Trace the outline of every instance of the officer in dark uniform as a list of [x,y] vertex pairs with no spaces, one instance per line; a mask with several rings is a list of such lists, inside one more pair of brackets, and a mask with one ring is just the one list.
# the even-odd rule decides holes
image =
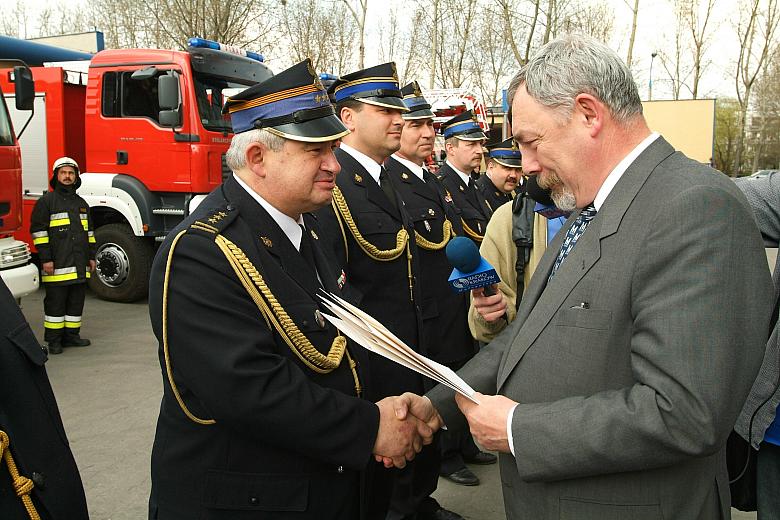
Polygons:
[[485,199],[476,189],[475,183],[479,176],[478,172],[482,159],[482,146],[487,138],[471,111],[465,111],[442,124],[441,131],[445,139],[447,158],[438,175],[448,195],[460,212],[465,235],[474,240],[477,246],[480,244],[492,212]]
[[[5,283],[0,278],[0,394],[0,517],[4,520],[30,520],[32,509],[44,520],[88,520],[88,513],[82,482],[65,433],[55,398],[45,370],[47,355],[38,342]],[[15,468],[9,466],[5,456],[7,450]]]
[[369,391],[364,348],[351,344],[325,320],[316,294],[322,289],[338,295],[346,279],[323,252],[316,218],[308,213],[329,203],[339,168],[331,150],[348,130],[340,123],[308,60],[227,100],[235,134],[226,158],[234,173],[167,237],[153,263],[149,303],[153,329],[160,343],[159,356],[163,374],[164,390],[152,455],[151,519],[360,519],[364,472],[373,455],[387,454],[402,467],[438,425],[426,400],[412,396],[429,425],[412,418],[402,423],[394,416],[392,397],[375,404],[363,398]]
[[[385,166],[414,224],[420,271],[419,279],[423,301],[422,307],[424,343],[428,346],[428,355],[436,361],[457,370],[476,353],[476,345],[469,332],[467,322],[468,296],[454,292],[447,281],[452,268],[446,257],[445,248],[451,237],[464,234],[460,217],[453,205],[445,199],[446,195],[438,180],[425,167],[425,160],[432,154],[435,135],[433,124],[433,114],[416,81],[402,88],[404,102],[410,111],[403,114],[404,124],[400,149],[387,160]],[[442,508],[430,494],[436,489],[440,466],[439,450],[437,445],[435,450],[426,447],[408,467],[414,467],[414,479],[403,474],[396,479],[393,518],[412,518],[415,513],[418,520],[431,519],[461,519],[460,515]],[[442,431],[437,438],[451,433]]]
[[50,184],[53,190],[44,194],[36,203],[32,212],[30,230],[34,245],[37,247],[43,273],[41,279],[47,292],[44,301],[44,336],[50,354],[61,354],[64,347],[81,347],[90,345],[90,340],[80,337],[80,332],[87,280],[95,268],[95,238],[88,203],[76,193],[81,183],[78,164],[70,157],[61,157],[55,161]]
[[[402,112],[408,111],[402,99],[394,63],[386,63],[343,76],[329,87],[329,92],[336,103],[336,110],[351,133],[343,138],[341,146],[335,153],[341,167],[331,207],[324,208],[317,213],[333,253],[344,268],[351,288],[357,292],[357,305],[383,323],[387,328],[411,347],[427,356],[422,334],[421,300],[417,280],[417,250],[412,222],[383,165],[386,159],[399,148],[403,125]],[[374,400],[408,391],[419,393],[424,391],[423,376],[377,355],[370,354],[372,388],[368,396]],[[379,470],[369,492],[370,497],[369,512],[374,519],[387,508],[395,472]]]
[[477,189],[487,203],[493,213],[502,205],[513,200],[515,192],[522,174],[522,166],[519,150],[514,139],[512,138],[488,147],[487,162],[487,171],[476,182]]

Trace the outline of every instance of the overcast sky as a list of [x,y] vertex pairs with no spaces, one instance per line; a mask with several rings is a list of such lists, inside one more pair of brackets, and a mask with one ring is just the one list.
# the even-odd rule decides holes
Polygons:
[[[700,97],[735,96],[734,81],[725,79],[733,76],[738,46],[731,24],[737,15],[738,0],[718,0],[713,22],[715,33],[708,56],[712,63],[705,72],[700,90]],[[670,0],[640,0],[640,11],[633,55],[634,59],[633,70],[643,99],[647,98],[649,73],[652,53],[665,47],[665,43],[673,40],[675,21]],[[390,9],[396,9],[398,13],[403,13],[404,0],[369,0],[367,25],[369,29],[366,62],[367,66],[377,62],[376,30],[380,20],[389,18]],[[611,45],[625,59],[628,42],[631,12],[625,0],[607,0],[614,10],[615,18]],[[666,77],[659,56],[653,60],[653,99],[669,98],[670,84]],[[46,4],[50,4],[52,0],[24,0],[32,21]],[[84,0],[71,0],[67,3],[75,8],[83,4]],[[14,0],[0,0],[4,5]]]

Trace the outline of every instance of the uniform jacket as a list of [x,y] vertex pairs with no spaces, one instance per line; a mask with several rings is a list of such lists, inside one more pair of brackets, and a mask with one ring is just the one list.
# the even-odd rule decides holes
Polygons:
[[82,184],[79,176],[73,186],[64,186],[59,184],[55,175],[50,182],[54,190],[46,193],[37,201],[32,212],[30,230],[34,244],[37,248],[41,263],[53,261],[55,270],[52,275],[42,274],[42,282],[65,285],[76,283],[84,283],[89,276],[88,262],[95,259],[95,240],[89,207],[86,201],[76,194],[76,189]]
[[449,221],[455,234],[463,235],[459,216],[452,204],[445,201],[443,190],[435,176],[425,169],[424,173],[425,183],[392,156],[385,165],[410,216],[417,234],[428,241],[442,246],[437,250],[427,249],[419,244],[417,248],[420,268],[419,279],[423,301],[422,307],[424,342],[431,358],[443,364],[451,364],[465,361],[475,354],[475,345],[467,329],[466,317],[468,301],[465,293],[454,293],[448,282],[452,268],[445,254],[444,220]]
[[[164,242],[154,261],[150,284],[149,308],[153,329],[160,342],[160,358],[163,369],[164,391],[152,454],[152,483],[150,519],[327,519],[356,518],[361,472],[370,460],[378,425],[379,410],[373,403],[356,397],[355,383],[347,356],[331,373],[321,374],[310,369],[265,319],[216,243],[214,229],[242,249],[286,314],[320,353],[327,354],[337,331],[319,317],[316,293],[320,286],[315,273],[264,209],[231,176],[215,191]],[[200,419],[214,419],[214,424],[198,424],[186,416],[174,396],[166,368],[162,339],[163,284],[171,243],[180,230],[187,230],[176,245],[171,264],[167,299],[168,313],[167,332],[173,379],[186,406]],[[315,219],[305,216],[307,230],[311,233],[317,268],[325,290],[339,293],[339,276],[321,250]],[[358,365],[362,385],[367,383],[364,373],[365,357],[361,348],[350,345],[348,352]]]
[[[511,425],[515,455],[500,453],[500,468],[508,519],[558,520],[649,519],[708,520],[731,517],[724,446],[762,359],[772,296],[764,249],[745,198],[727,177],[678,153],[659,137],[630,165],[550,282],[546,282],[566,232],[563,228],[550,244],[535,272],[514,322],[458,372],[479,392],[505,395],[518,402]],[[448,392],[435,388],[431,397],[448,425],[460,417]],[[564,228],[570,227],[578,214],[572,214]]]
[[[417,250],[413,239],[411,243],[412,258],[408,260],[406,250],[393,260],[379,262],[365,253],[343,221],[337,218],[333,207],[326,207],[316,212],[333,255],[344,269],[351,289],[355,291],[358,306],[381,322],[408,345],[426,355],[426,347],[423,343],[420,288],[415,279],[410,293],[409,266],[411,262],[413,278],[418,272]],[[371,244],[382,250],[395,249],[397,233],[404,227],[414,237],[414,227],[401,199],[394,206],[371,176],[349,153],[339,149],[334,152],[342,168],[337,178],[337,183],[360,234]],[[374,354],[370,354],[373,385],[371,399],[376,400],[408,391],[422,391],[422,376]]]
[[492,214],[502,205],[513,200],[512,194],[506,194],[498,190],[486,173],[480,176],[475,182],[475,185],[479,194],[485,201]]
[[479,245],[486,230],[488,222],[492,216],[492,212],[485,199],[476,189],[465,184],[457,173],[445,162],[439,170],[438,176],[447,194],[452,200],[455,206],[459,211],[467,235]]
[[[734,429],[758,449],[768,427],[775,419],[777,407],[780,402],[780,392],[778,388],[778,378],[780,371],[780,326],[776,325],[772,331],[767,342],[763,363]],[[780,208],[780,175],[773,173],[763,178],[741,178],[736,180],[736,184],[746,196],[752,208],[766,247],[776,248],[780,242],[780,218],[777,213]],[[776,299],[780,280],[780,262],[776,261],[773,274],[774,288]],[[752,435],[749,435],[749,429],[752,417]]]
[[[43,520],[84,520],[88,518],[87,506],[81,479],[66,436],[56,401],[44,365],[48,357],[39,344],[6,285],[0,279],[0,391],[0,429],[10,437],[10,450],[21,475],[33,480],[34,486],[31,494],[34,505]],[[30,520],[20,498],[14,492],[6,464],[3,460],[0,464],[0,513],[3,520]]]

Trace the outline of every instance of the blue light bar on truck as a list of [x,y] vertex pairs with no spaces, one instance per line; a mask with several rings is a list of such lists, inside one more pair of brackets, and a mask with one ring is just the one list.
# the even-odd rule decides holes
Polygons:
[[206,48],[228,52],[255,60],[260,62],[264,62],[264,58],[261,54],[254,52],[245,50],[239,47],[228,45],[198,37],[193,37],[188,40],[189,47],[202,48]]
[[319,76],[320,80],[325,81],[335,81],[339,79],[340,78],[336,75],[331,74],[327,73],[320,73]]

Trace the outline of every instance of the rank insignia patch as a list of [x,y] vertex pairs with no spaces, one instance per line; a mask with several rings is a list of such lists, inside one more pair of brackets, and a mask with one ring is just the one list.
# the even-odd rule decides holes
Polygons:
[[268,248],[272,248],[273,246],[273,242],[268,237],[262,236],[260,238],[264,245]]

